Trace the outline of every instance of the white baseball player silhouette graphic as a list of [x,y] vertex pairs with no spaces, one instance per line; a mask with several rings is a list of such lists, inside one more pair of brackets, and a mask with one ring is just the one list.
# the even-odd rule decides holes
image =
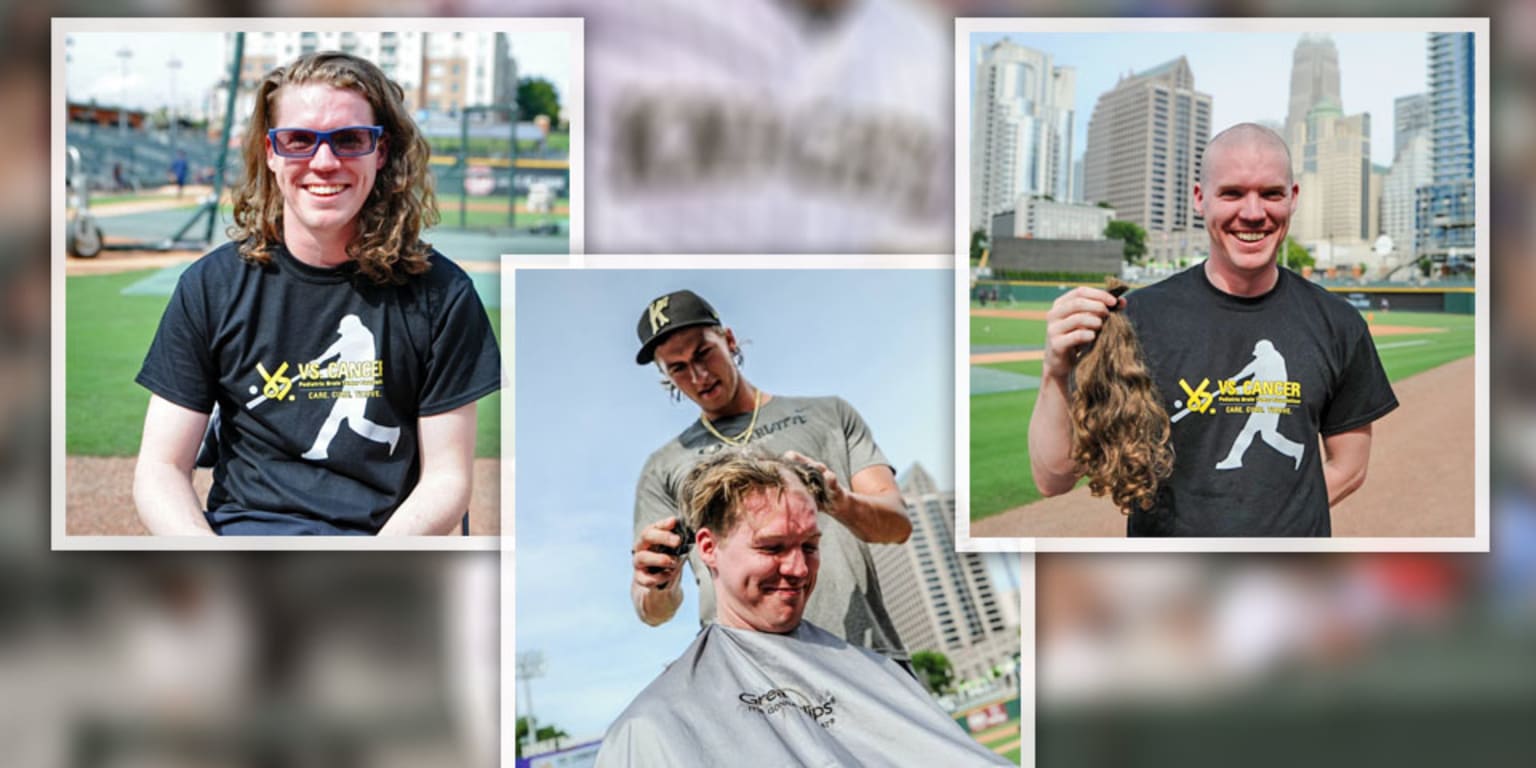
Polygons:
[[[344,421],[354,433],[371,441],[388,444],[392,455],[399,439],[401,428],[380,425],[370,421],[364,415],[368,399],[366,394],[374,388],[370,379],[348,377],[344,382],[341,391],[337,392],[334,406],[319,432],[313,445],[301,458],[311,460],[323,460],[328,458],[328,448]],[[334,358],[341,362],[370,362],[377,359],[374,334],[363,325],[356,314],[348,314],[342,318],[338,326],[339,339],[311,363],[317,365]]]
[[[1293,470],[1298,469],[1305,452],[1304,446],[1281,435],[1279,431],[1279,413],[1263,412],[1256,411],[1250,415],[1227,456],[1214,467],[1219,470],[1239,469],[1243,467],[1242,459],[1256,434],[1262,437],[1264,442],[1284,455],[1292,457],[1295,463]],[[1256,381],[1269,381],[1282,382],[1287,380],[1287,373],[1284,359],[1269,340],[1260,339],[1254,347],[1254,359],[1232,378],[1232,382],[1240,381],[1251,376]],[[1254,405],[1262,406],[1267,397],[1259,394]]]

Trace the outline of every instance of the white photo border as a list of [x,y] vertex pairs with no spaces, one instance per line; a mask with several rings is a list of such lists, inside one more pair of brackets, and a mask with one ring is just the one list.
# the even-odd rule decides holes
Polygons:
[[[1490,289],[1490,69],[1489,18],[1160,18],[1156,19],[1034,18],[957,18],[955,24],[955,284],[956,306],[955,333],[956,530],[958,550],[974,552],[1489,552],[1490,471],[1489,442]],[[1395,32],[1466,32],[1474,34],[1476,217],[1475,340],[1475,452],[1474,535],[1469,537],[1345,537],[1321,539],[1207,538],[1144,539],[1093,537],[973,537],[970,532],[969,244],[970,134],[970,37],[976,33],[1297,32]]]
[[[578,255],[584,247],[584,175],[585,153],[584,94],[584,21],[579,18],[402,18],[290,18],[54,18],[52,24],[50,115],[51,127],[50,247],[51,259],[51,383],[50,516],[51,550],[58,551],[495,551],[501,548],[500,536],[332,537],[262,536],[213,538],[143,535],[72,535],[67,532],[66,380],[65,234],[66,224],[66,118],[65,39],[70,34],[115,32],[208,33],[283,31],[354,32],[412,30],[430,32],[502,31],[563,33],[569,36],[570,93],[563,96],[570,124],[569,185],[569,253]],[[502,518],[505,526],[511,462],[505,451],[510,444],[510,403],[502,404]],[[510,398],[510,353],[503,345],[503,398]],[[507,337],[509,306],[503,314],[503,340]],[[505,288],[508,277],[503,264],[502,283]]]

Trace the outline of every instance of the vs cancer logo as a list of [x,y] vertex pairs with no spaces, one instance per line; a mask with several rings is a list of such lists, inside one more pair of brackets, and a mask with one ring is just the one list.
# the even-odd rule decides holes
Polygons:
[[[250,411],[267,402],[294,403],[302,393],[304,402],[317,401],[327,405],[328,411],[309,450],[302,454],[303,458],[317,461],[329,458],[329,446],[343,425],[364,439],[386,445],[391,457],[402,435],[401,427],[375,422],[366,416],[368,400],[384,397],[384,361],[379,357],[374,335],[354,313],[342,317],[337,327],[337,340],[315,358],[299,364],[296,376],[289,376],[290,362],[284,361],[270,372],[262,362],[256,362],[255,371],[261,378],[261,385],[251,384],[248,390],[254,397],[244,405]],[[293,391],[296,381],[300,392]]]

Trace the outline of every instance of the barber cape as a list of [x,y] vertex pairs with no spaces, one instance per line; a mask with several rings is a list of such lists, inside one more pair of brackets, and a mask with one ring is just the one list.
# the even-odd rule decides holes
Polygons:
[[688,649],[632,702],[606,732],[596,763],[599,768],[622,766],[708,767],[725,766],[963,766],[1011,764],[970,738],[908,673],[883,656],[848,643],[805,621],[793,633],[775,634],[710,625],[702,631]]

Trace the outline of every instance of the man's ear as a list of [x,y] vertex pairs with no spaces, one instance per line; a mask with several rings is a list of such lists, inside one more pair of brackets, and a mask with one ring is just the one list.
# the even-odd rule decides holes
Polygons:
[[702,528],[696,532],[695,548],[701,559],[712,572],[716,569],[717,552],[718,542],[713,531],[707,528]]

